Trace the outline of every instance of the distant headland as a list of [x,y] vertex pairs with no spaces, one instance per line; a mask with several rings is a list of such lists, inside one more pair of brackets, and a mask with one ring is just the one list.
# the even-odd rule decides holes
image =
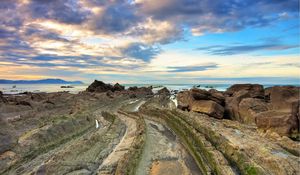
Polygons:
[[14,80],[0,79],[0,84],[83,84],[83,82],[79,81],[68,81],[60,79],[48,79],[32,80]]

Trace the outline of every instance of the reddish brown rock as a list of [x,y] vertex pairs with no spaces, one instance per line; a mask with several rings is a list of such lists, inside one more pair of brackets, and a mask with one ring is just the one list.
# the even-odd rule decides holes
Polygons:
[[240,118],[243,123],[254,124],[255,124],[255,117],[257,113],[263,112],[268,110],[268,105],[264,100],[255,98],[245,98],[241,100],[238,107]]
[[299,87],[291,86],[275,86],[271,88],[270,89],[270,103],[271,103],[274,110],[281,110],[290,111],[290,113],[292,109],[292,105],[295,101],[299,101],[299,97],[300,95],[299,91],[300,89]]
[[266,131],[268,130],[273,131],[277,133],[282,136],[290,136],[298,132],[298,125],[299,125],[297,117],[292,115],[291,113],[284,112],[271,110],[270,111],[262,112],[256,115],[256,121],[255,121],[258,128],[263,130]]
[[190,105],[190,110],[196,112],[203,113],[215,118],[221,119],[223,118],[224,108],[222,106],[215,102],[211,100],[194,100]]
[[178,108],[182,110],[189,110],[189,105],[193,100],[193,98],[190,92],[191,91],[182,91],[178,93],[177,96],[177,101],[178,103],[177,108]]
[[264,98],[264,89],[262,85],[256,84],[235,84],[228,88],[225,92],[228,96],[233,96],[240,91],[247,91],[249,95],[249,97],[254,98]]

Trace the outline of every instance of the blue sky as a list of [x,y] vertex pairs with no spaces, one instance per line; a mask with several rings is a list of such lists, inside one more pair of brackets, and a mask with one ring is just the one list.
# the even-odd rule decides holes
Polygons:
[[113,0],[57,0],[49,1],[27,0],[1,0],[0,5],[1,15],[0,22],[0,79],[27,79],[60,78],[68,80],[80,80],[88,83],[96,79],[113,83],[117,82],[126,83],[236,83],[243,82],[290,84],[299,84],[300,71],[299,52],[299,0],[260,0],[256,1],[246,0],[211,1],[207,0]]

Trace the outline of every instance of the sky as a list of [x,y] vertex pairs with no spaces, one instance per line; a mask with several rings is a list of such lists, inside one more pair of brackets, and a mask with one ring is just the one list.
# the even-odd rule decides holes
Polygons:
[[88,83],[96,79],[112,83],[167,83],[171,84],[198,83],[250,83],[273,84],[300,84],[300,77],[299,0],[293,0],[160,0],[0,0],[0,79],[27,80],[32,79],[59,78],[67,80],[79,80]]

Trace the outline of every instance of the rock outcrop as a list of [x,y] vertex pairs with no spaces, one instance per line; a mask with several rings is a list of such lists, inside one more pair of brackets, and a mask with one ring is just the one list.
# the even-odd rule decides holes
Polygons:
[[161,89],[159,90],[158,90],[157,94],[162,95],[170,95],[171,94],[169,90],[165,87]]
[[299,129],[299,104],[300,96],[299,92],[300,88],[293,86],[273,86],[275,87],[268,88],[267,97],[269,101],[270,106],[270,110],[255,115],[256,120],[256,124],[259,129],[265,130],[270,130],[276,132],[281,135],[291,136],[294,137],[298,137]]
[[130,87],[128,88],[126,93],[129,94],[130,97],[133,98],[145,96],[151,96],[153,95],[152,86],[146,87],[139,87],[133,86],[135,87]]
[[219,104],[211,100],[194,100],[190,105],[190,110],[196,112],[203,113],[215,118],[221,119],[223,118],[224,108]]
[[208,115],[219,119],[223,118],[224,109],[223,104],[224,106],[224,99],[225,101],[223,94],[217,91],[208,91],[200,89],[190,89],[192,90],[179,92],[177,95],[178,106],[177,106],[179,109],[197,112],[202,113],[204,113]]
[[208,91],[201,89],[193,89],[186,91],[179,92],[177,96],[178,105],[177,107],[182,110],[192,111],[206,114],[212,117],[220,119],[225,118],[238,121],[246,124],[257,125],[258,129],[265,131],[270,131],[275,132],[282,136],[299,137],[299,91],[300,87],[290,86],[276,86],[264,89],[262,85],[256,84],[237,84],[230,87],[223,93],[212,89]]
[[[252,123],[254,124],[255,119],[247,114],[250,112],[252,113],[258,110],[263,110],[263,108],[261,109],[254,109],[256,108],[255,103],[259,103],[264,105],[262,106],[267,106],[265,105],[263,100],[257,100],[260,99],[264,99],[264,89],[262,85],[254,84],[237,84],[232,86],[225,91],[225,110],[226,118],[230,118],[231,119],[236,120],[247,123]],[[239,105],[244,98],[251,98],[255,100],[249,100],[249,99],[245,101],[241,104],[242,110],[240,114]],[[241,113],[245,113],[247,115],[241,115]],[[252,111],[253,108],[254,110]]]
[[125,90],[125,87],[121,85],[118,83],[117,83],[113,86],[109,84],[107,84],[101,81],[95,80],[91,85],[90,84],[86,90],[89,92],[93,92],[100,93],[110,91],[114,92],[117,91],[121,91]]

